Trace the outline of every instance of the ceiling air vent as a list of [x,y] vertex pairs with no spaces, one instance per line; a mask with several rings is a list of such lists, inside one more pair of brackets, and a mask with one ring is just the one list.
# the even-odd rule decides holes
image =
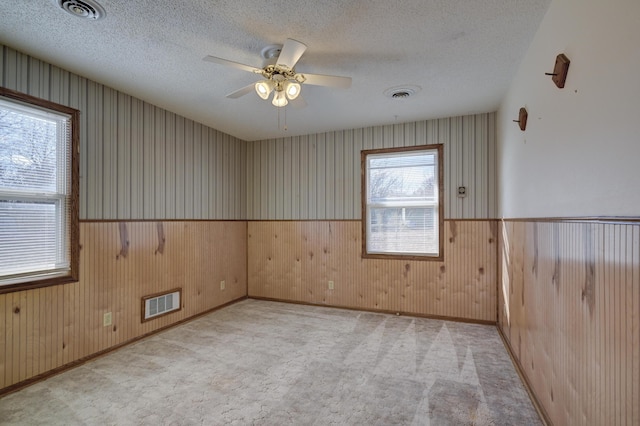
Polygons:
[[414,95],[422,89],[418,86],[410,85],[412,86],[399,86],[390,88],[384,91],[384,95],[390,98],[395,99],[405,99],[410,97]]
[[103,18],[106,16],[106,12],[103,7],[93,0],[52,0],[56,5],[66,12],[77,17],[90,20],[98,20]]

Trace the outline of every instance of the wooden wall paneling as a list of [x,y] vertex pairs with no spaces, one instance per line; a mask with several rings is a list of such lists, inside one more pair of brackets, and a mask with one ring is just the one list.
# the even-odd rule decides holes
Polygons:
[[[640,283],[638,249],[640,242],[640,227],[636,224],[574,223],[562,222],[504,223],[505,238],[501,259],[510,263],[503,271],[503,282],[508,279],[514,290],[500,294],[508,309],[501,314],[499,323],[546,413],[554,424],[637,424],[640,419],[637,406],[640,363],[638,322]],[[523,261],[514,258],[513,247],[523,240]],[[508,268],[512,277],[504,277],[504,271]],[[523,267],[523,278],[518,277],[521,263]]]
[[[455,225],[455,238],[445,246],[445,262],[362,259],[360,255],[360,223],[356,221],[249,222],[248,268],[249,295],[253,296],[367,309],[400,311],[418,314],[448,316],[496,322],[496,257],[497,229],[488,225],[492,222],[460,222]],[[334,281],[335,290],[328,290],[328,280]]]
[[[0,294],[0,374],[0,389],[6,386],[9,381],[7,377],[8,371],[9,358],[10,354],[8,349],[10,338],[9,326],[11,318],[9,313],[11,308],[8,304],[11,297],[6,294]],[[2,65],[2,59],[0,59],[0,65]]]

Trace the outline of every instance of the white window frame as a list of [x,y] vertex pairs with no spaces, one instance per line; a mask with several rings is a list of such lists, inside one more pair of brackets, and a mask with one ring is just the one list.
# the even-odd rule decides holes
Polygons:
[[[415,260],[443,260],[444,256],[443,247],[443,225],[444,221],[443,200],[444,189],[443,184],[443,145],[439,144],[426,145],[396,148],[367,150],[361,151],[362,205],[362,258],[395,258]],[[388,200],[375,202],[371,200],[369,176],[370,172],[369,163],[371,159],[382,157],[397,157],[414,155],[418,153],[433,153],[435,157],[435,175],[437,179],[434,198],[423,200],[410,199],[404,200]],[[405,209],[415,208],[434,207],[434,228],[437,234],[437,248],[435,252],[417,252],[410,250],[387,251],[375,250],[370,247],[371,210],[377,208],[401,208],[404,216]]]
[[0,87],[0,99],[8,108],[18,111],[22,110],[27,114],[37,111],[36,115],[64,118],[68,123],[69,137],[57,136],[63,145],[58,147],[69,153],[69,158],[64,162],[57,161],[57,165],[66,164],[65,170],[57,170],[57,175],[62,176],[57,183],[56,191],[50,191],[9,188],[0,188],[0,198],[6,200],[31,203],[43,202],[53,204],[55,208],[56,237],[55,248],[65,255],[63,259],[54,265],[34,265],[32,269],[18,272],[0,269],[0,294],[4,293],[78,281],[79,275],[79,231],[78,208],[79,186],[79,161],[78,157],[79,111],[75,109],[5,88]]

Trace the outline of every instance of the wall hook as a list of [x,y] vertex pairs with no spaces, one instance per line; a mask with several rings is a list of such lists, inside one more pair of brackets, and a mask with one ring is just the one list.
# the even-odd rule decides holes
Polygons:
[[522,131],[525,131],[527,122],[528,114],[526,108],[522,107],[519,111],[519,119],[517,120],[513,120],[513,122],[519,123],[519,126]]
[[552,76],[552,79],[558,88],[564,88],[570,61],[565,54],[559,54],[556,58],[556,60],[554,68],[553,73],[544,73],[548,76]]

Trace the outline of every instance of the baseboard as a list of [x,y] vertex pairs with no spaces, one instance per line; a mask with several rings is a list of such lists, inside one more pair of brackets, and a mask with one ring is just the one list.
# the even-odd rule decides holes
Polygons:
[[238,298],[179,321],[160,328],[136,337],[108,348],[63,365],[25,380],[6,387],[0,390],[0,398],[9,394],[17,391],[81,365],[119,349],[148,337],[177,326],[194,320],[205,315],[247,299],[247,295]]
[[357,311],[397,315],[412,317],[433,319],[465,323],[497,326],[496,321],[479,320],[464,318],[433,315],[391,310],[374,309],[337,305],[333,305],[292,300],[273,298],[254,296],[249,295],[247,299],[251,299],[303,305],[310,306],[315,306],[331,308]]
[[499,334],[515,367],[518,374],[524,386],[527,391],[534,406],[541,420],[546,426],[553,426],[553,425],[546,411],[536,396],[520,362],[517,358],[509,341],[504,334],[499,325],[496,325]]

